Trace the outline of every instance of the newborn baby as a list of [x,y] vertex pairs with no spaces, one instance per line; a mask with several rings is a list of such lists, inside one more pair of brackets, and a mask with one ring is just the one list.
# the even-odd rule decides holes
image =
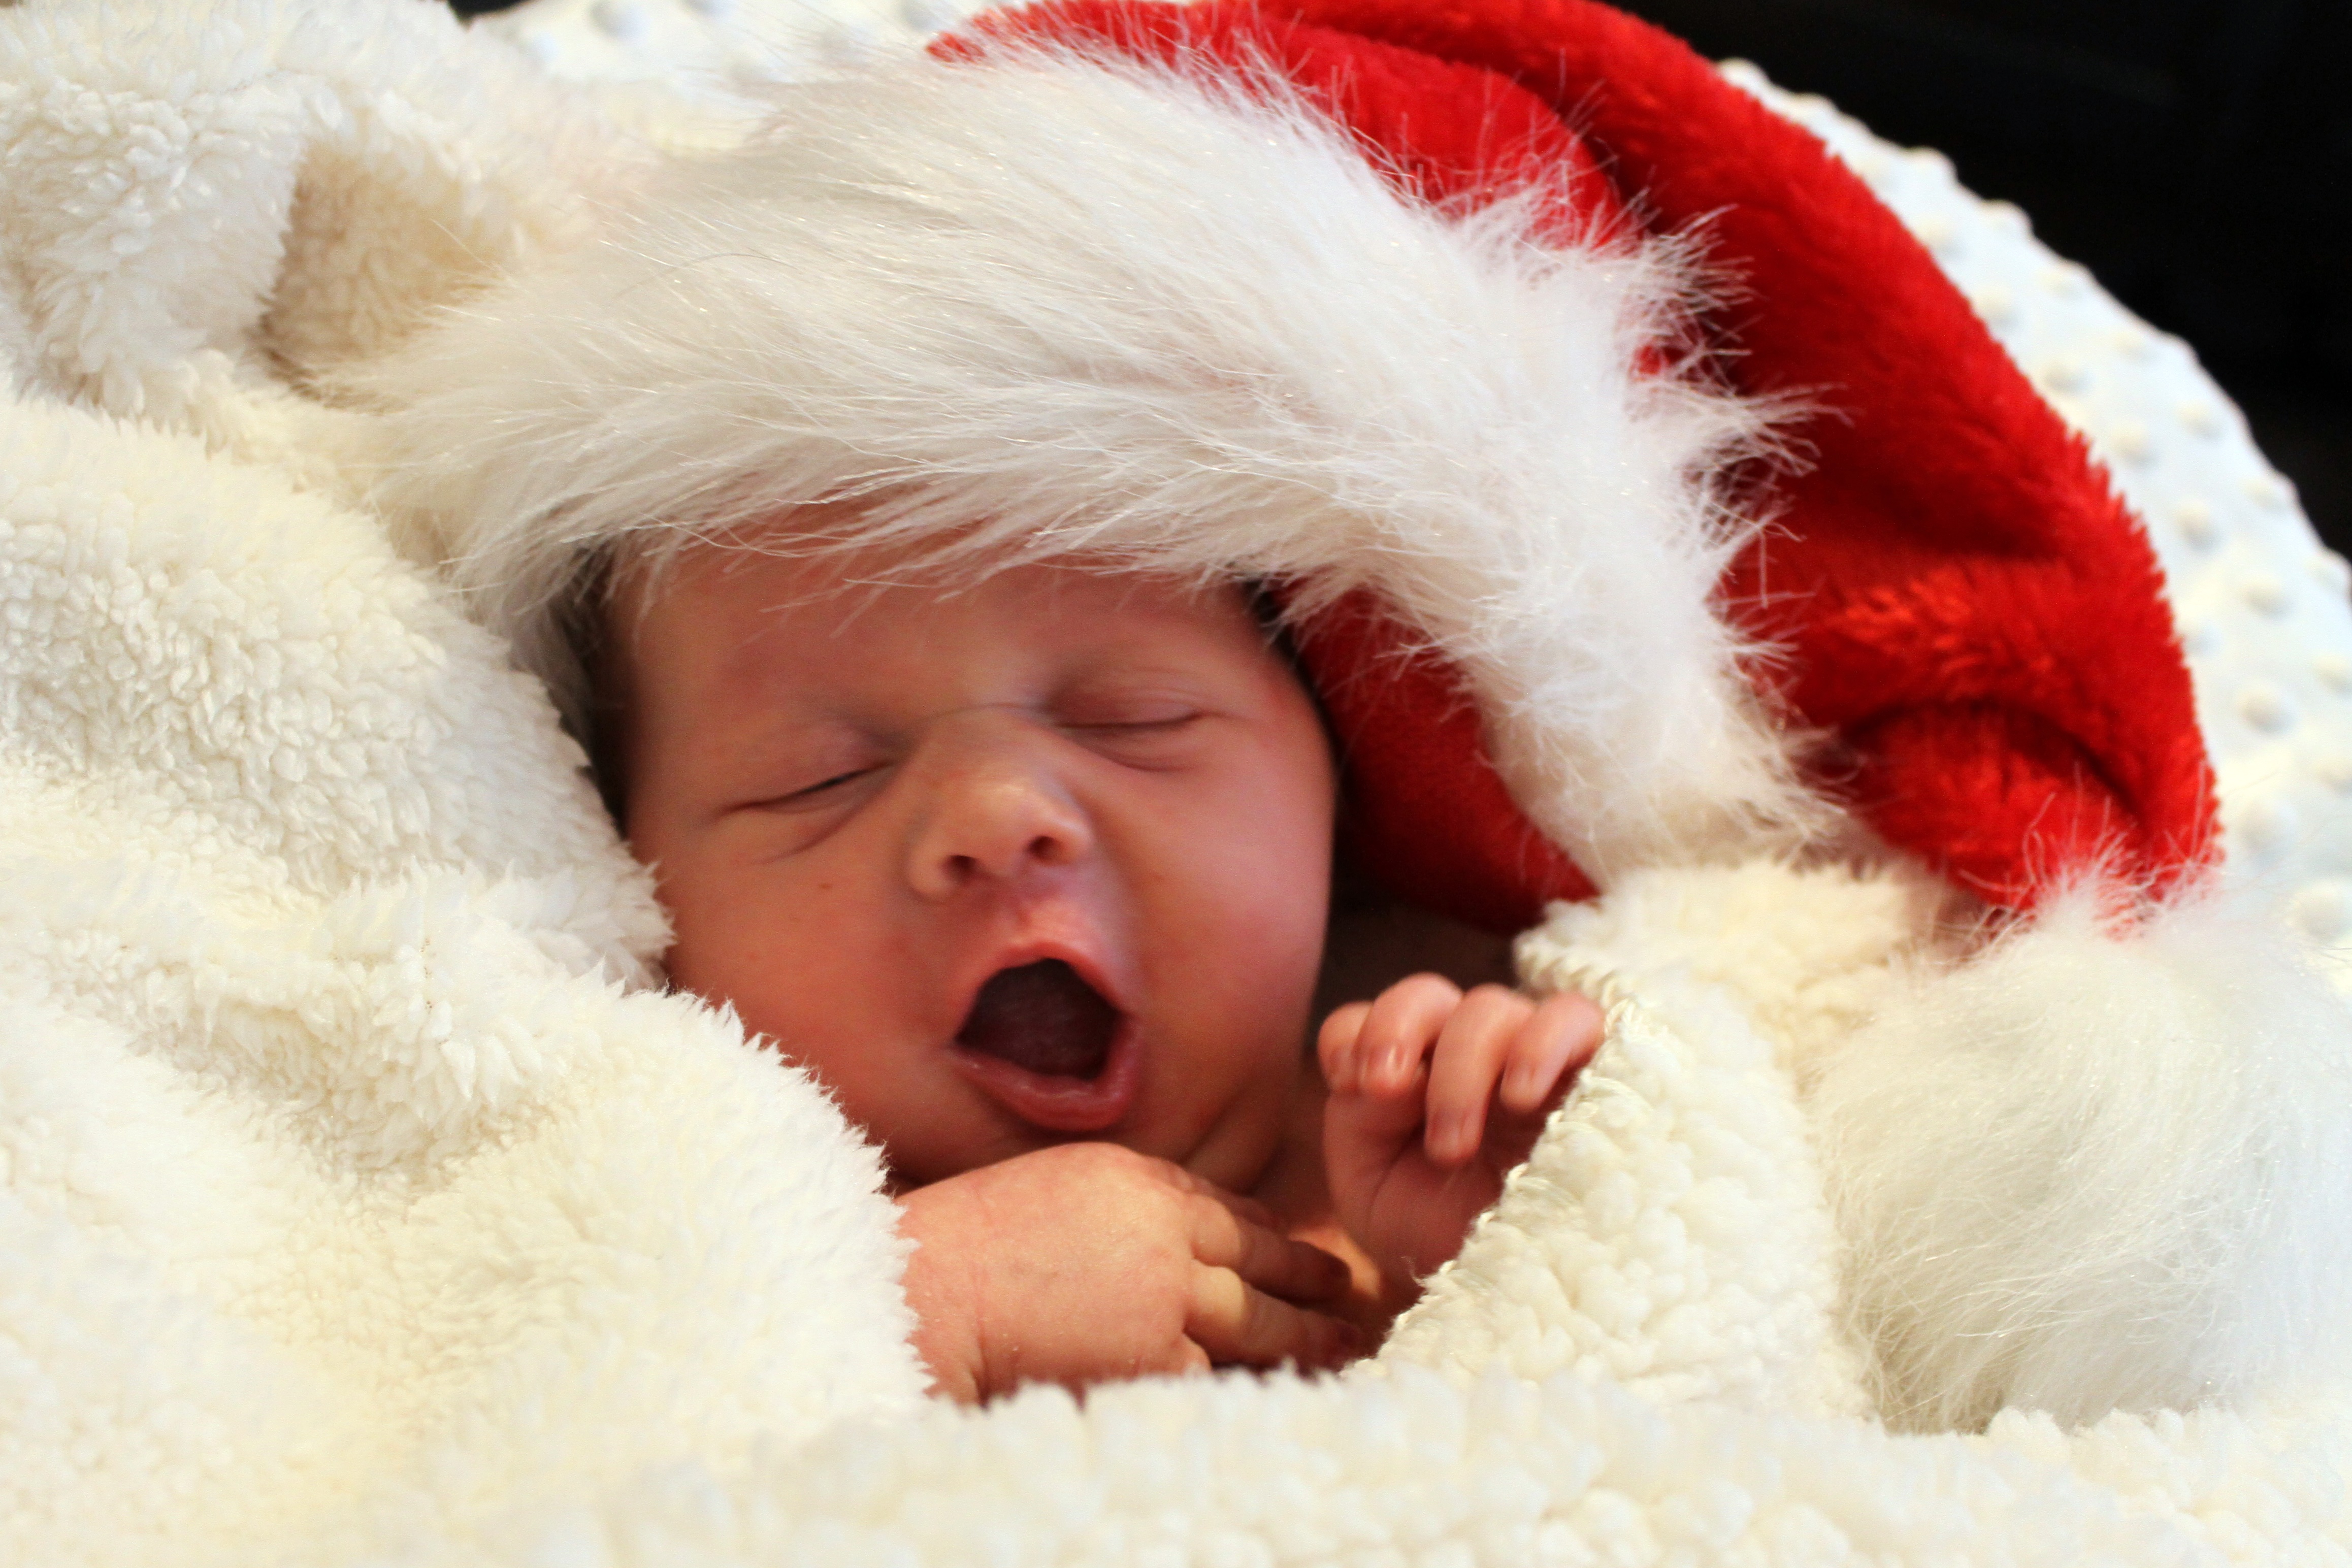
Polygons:
[[633,850],[654,869],[677,936],[667,963],[675,985],[723,1004],[823,1082],[884,1150],[913,1247],[905,1285],[938,1390],[971,1401],[1040,1378],[1071,1384],[1221,1363],[1332,1365],[1377,1331],[1454,1251],[1600,1039],[1599,1010],[1575,994],[1540,1001],[1421,973],[1330,1013],[1319,1027],[1319,1081],[1305,1050],[1330,900],[1337,770],[1315,703],[1238,586],[1065,565],[1013,564],[950,593],[905,580],[904,563],[706,545],[617,574],[597,663],[604,769]]

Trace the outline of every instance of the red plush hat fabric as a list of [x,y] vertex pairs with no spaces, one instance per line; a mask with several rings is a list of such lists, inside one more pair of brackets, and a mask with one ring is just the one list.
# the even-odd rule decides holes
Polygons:
[[[1050,40],[1244,79],[1272,67],[1357,139],[1396,189],[1441,208],[1468,207],[1518,188],[1541,165],[1567,193],[1563,238],[1640,221],[1663,233],[1697,228],[1709,261],[1738,282],[1738,308],[1715,323],[1724,374],[1744,393],[1795,397],[1819,412],[1799,428],[1808,465],[1772,479],[1774,521],[1720,584],[1719,610],[1782,656],[1751,672],[1790,725],[1824,735],[1814,775],[1881,836],[1993,905],[2019,910],[2090,864],[2159,894],[2210,866],[2217,848],[2211,775],[2153,551],[2084,447],[2030,384],[1921,246],[1815,138],[1766,109],[1668,34],[1590,0],[1308,0],[1183,6],[1084,0],[989,16],[949,50],[986,49],[988,39]],[[1360,596],[1303,629],[1302,658],[1326,701],[1347,760],[1355,835],[1394,891],[1495,930],[1528,924],[1549,900],[1589,897],[1593,884],[1513,804],[1481,747],[1478,722],[1450,668]]]

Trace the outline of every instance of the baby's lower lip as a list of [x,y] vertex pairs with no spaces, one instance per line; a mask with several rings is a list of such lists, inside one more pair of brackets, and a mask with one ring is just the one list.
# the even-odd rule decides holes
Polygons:
[[1041,1074],[994,1057],[951,1045],[948,1053],[961,1072],[1021,1121],[1045,1131],[1067,1133],[1090,1133],[1107,1131],[1124,1118],[1135,1100],[1140,1079],[1140,1054],[1133,1018],[1121,1018],[1101,1070],[1090,1079]]

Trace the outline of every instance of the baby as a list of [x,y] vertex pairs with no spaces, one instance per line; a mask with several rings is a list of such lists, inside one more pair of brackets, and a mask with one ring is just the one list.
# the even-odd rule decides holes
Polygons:
[[1338,771],[1315,703],[1237,585],[1059,564],[1006,565],[950,594],[907,578],[903,562],[699,544],[663,565],[617,574],[596,662],[607,780],[635,853],[654,868],[677,935],[667,963],[674,984],[721,1003],[818,1078],[883,1148],[913,1249],[905,1283],[936,1389],[969,1402],[1038,1379],[1070,1384],[1218,1364],[1336,1364],[1374,1335],[1459,1244],[1600,1040],[1599,1010],[1573,994],[1542,1001],[1422,973],[1328,1013],[1318,1034],[1320,1081],[1305,1052],[1330,902]]

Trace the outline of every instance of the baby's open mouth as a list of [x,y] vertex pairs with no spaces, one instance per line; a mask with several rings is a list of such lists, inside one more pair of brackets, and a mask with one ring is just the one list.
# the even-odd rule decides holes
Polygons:
[[1121,1015],[1066,963],[1050,959],[997,972],[982,986],[955,1039],[961,1047],[1043,1075],[1091,1080],[1101,1073],[1109,1058]]

